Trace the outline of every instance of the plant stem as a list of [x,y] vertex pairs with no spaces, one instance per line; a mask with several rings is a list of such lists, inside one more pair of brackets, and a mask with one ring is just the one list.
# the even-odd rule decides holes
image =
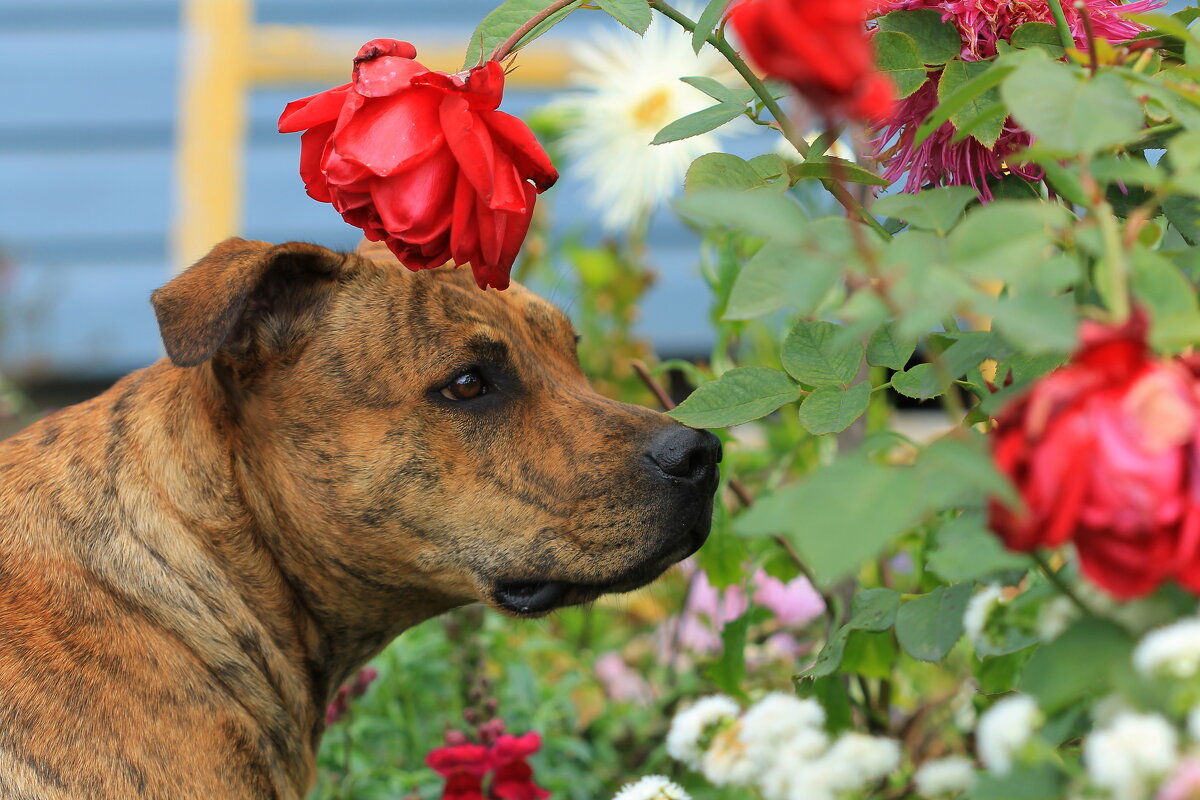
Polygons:
[[1099,67],[1098,58],[1097,43],[1094,28],[1086,4],[1080,0],[1075,0],[1074,7],[1082,22],[1088,47],[1089,63],[1089,71],[1094,77]]
[[1061,42],[1064,48],[1069,49],[1075,47],[1075,42],[1067,21],[1061,0],[1049,0],[1049,4]]
[[1051,567],[1044,555],[1038,552],[1031,552],[1030,556],[1050,582],[1084,614],[1091,617],[1100,617],[1085,604],[1068,584],[1064,581],[1059,573]]
[[557,0],[535,15],[513,33],[509,38],[494,49],[488,60],[493,61],[500,61],[507,57],[517,46],[526,35],[533,31],[536,27],[559,11],[577,1],[575,0]]
[[[705,40],[723,55],[755,93],[764,106],[774,117],[780,130],[801,156],[807,160],[811,148],[803,137],[794,131],[787,116],[768,88],[723,36],[709,34]],[[886,240],[893,238],[876,218],[865,209],[859,201],[843,187],[832,181],[823,180],[822,184],[849,213],[873,229]],[[694,32],[697,23],[674,8],[664,0],[650,0],[652,6],[665,16],[677,23],[688,32]]]

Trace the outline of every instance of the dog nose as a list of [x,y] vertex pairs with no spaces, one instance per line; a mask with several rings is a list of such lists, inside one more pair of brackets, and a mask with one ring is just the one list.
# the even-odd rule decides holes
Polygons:
[[722,457],[721,441],[709,431],[676,426],[661,430],[652,441],[646,455],[667,475],[699,482],[709,476]]

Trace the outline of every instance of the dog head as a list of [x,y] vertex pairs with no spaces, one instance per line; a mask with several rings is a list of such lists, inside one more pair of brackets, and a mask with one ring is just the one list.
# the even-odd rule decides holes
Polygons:
[[502,292],[478,290],[466,270],[407,271],[400,266],[297,243],[278,245],[231,239],[153,295],[153,301],[168,354],[177,366],[212,370],[227,418],[235,470],[257,519],[267,518],[279,562],[314,589],[308,604],[332,613],[351,602],[358,613],[386,615],[415,597],[437,610],[479,599],[509,614],[529,616],[644,585],[703,544],[709,529],[721,445],[713,435],[682,426],[661,413],[607,399],[592,391],[578,364],[575,333],[564,315],[519,285]]

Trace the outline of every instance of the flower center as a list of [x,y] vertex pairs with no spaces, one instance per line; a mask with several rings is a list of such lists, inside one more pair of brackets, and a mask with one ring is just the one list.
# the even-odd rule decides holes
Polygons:
[[631,110],[631,115],[638,127],[653,128],[655,133],[671,121],[670,114],[672,94],[668,87],[659,87],[650,92],[638,101]]

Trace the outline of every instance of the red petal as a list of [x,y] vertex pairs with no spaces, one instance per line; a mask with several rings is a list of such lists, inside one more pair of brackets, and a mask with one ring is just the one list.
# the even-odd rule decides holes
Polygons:
[[297,132],[337,119],[351,89],[350,83],[305,98],[288,103],[281,115],[278,124],[278,130],[282,133]]
[[497,167],[493,144],[484,125],[479,125],[475,114],[470,111],[467,101],[459,95],[446,95],[438,108],[441,126],[447,142],[459,165],[483,200],[491,205],[496,188],[495,173]]
[[450,228],[453,210],[454,194],[458,171],[456,162],[448,150],[443,148],[437,155],[426,160],[410,172],[384,179],[377,179],[373,182],[372,195],[381,218],[389,232],[413,244],[425,244],[446,233]]
[[481,116],[493,134],[507,145],[507,149],[523,178],[532,179],[539,192],[550,188],[560,177],[550,159],[530,129],[521,119],[500,111],[496,111]]
[[323,164],[329,145],[329,138],[335,126],[333,120],[309,129],[302,134],[299,172],[309,195],[320,202],[331,202],[328,180],[323,169]]
[[372,99],[341,125],[335,136],[335,145],[339,154],[362,164],[378,176],[386,176],[413,168],[416,164],[437,152],[443,140],[437,109],[439,95],[426,89],[406,91],[390,97]]
[[460,170],[458,175],[454,201],[451,234],[451,246],[454,260],[457,265],[470,264],[477,259],[480,245],[478,226],[475,214],[477,195],[474,188],[464,173]]
[[413,78],[429,71],[424,65],[408,58],[387,56],[359,64],[356,68],[353,84],[355,90],[363,96],[376,98],[390,96],[411,87]]

